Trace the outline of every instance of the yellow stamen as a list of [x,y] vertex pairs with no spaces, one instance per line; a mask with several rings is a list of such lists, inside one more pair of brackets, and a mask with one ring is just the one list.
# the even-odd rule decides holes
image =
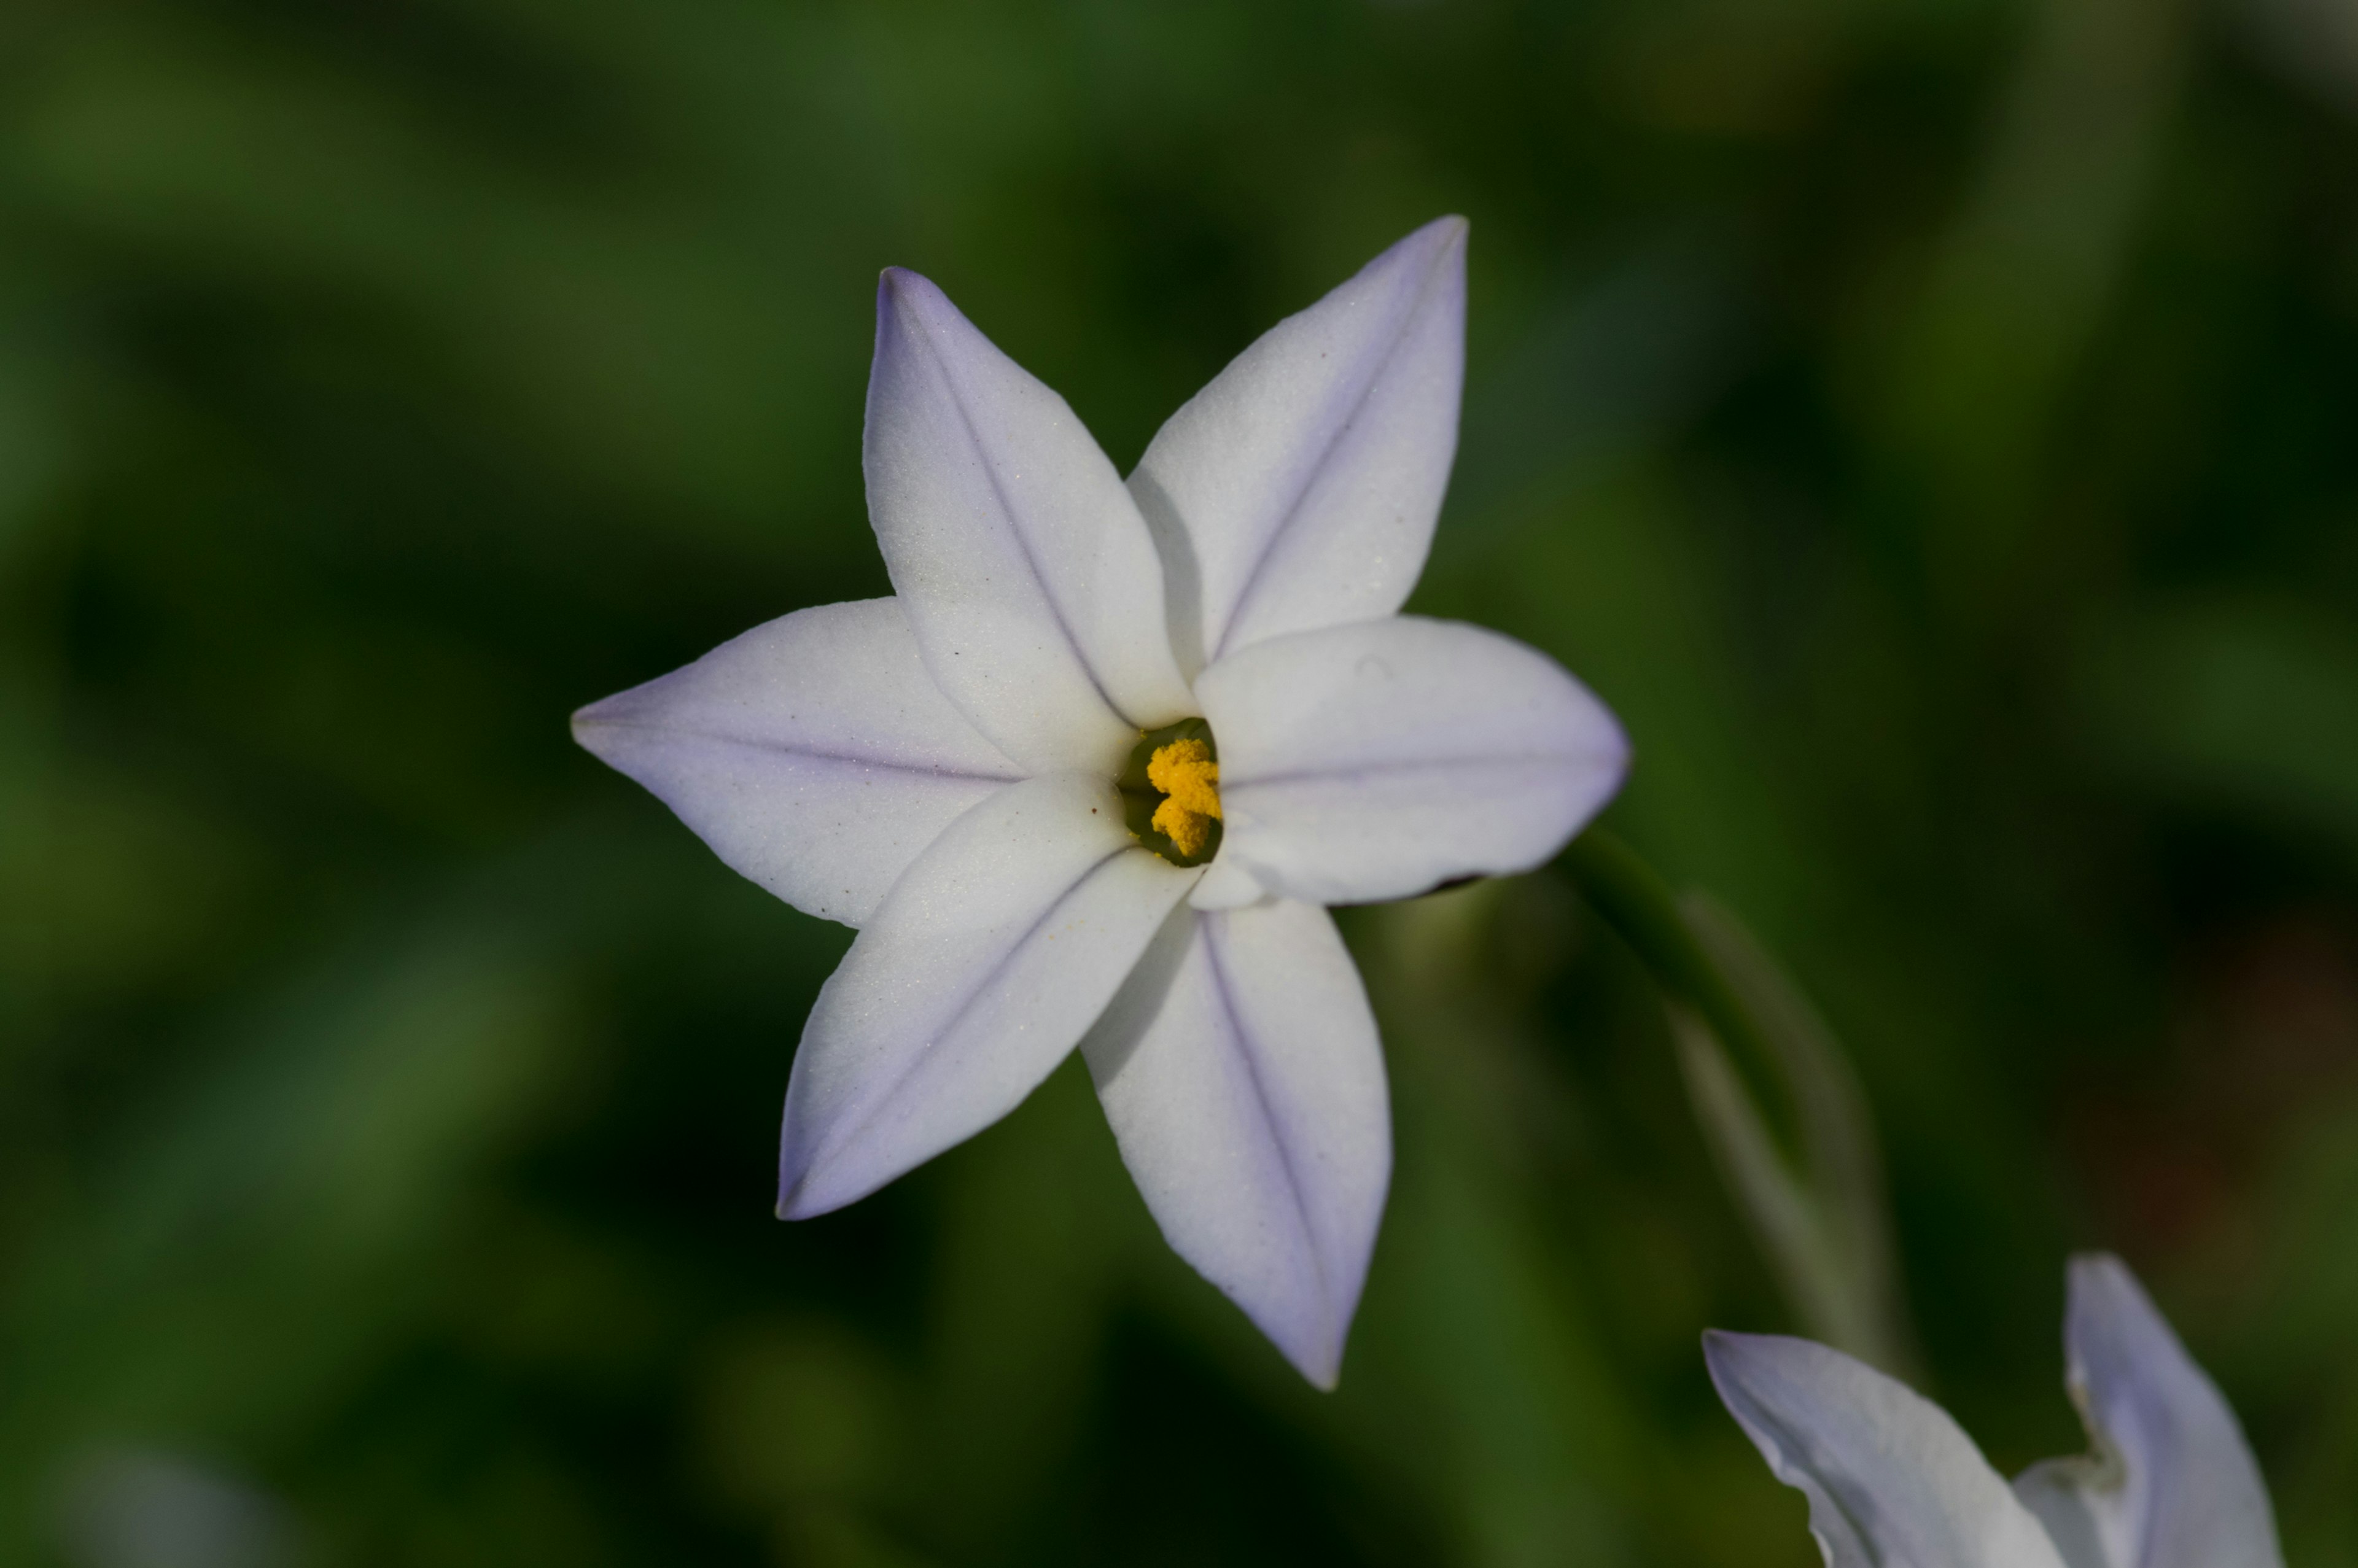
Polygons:
[[1152,827],[1166,837],[1181,856],[1191,857],[1200,854],[1208,839],[1210,817],[1184,809],[1175,799],[1166,799],[1158,806],[1152,820]]
[[1158,806],[1151,825],[1168,838],[1183,856],[1200,854],[1209,837],[1209,822],[1222,816],[1217,786],[1219,768],[1205,741],[1184,738],[1158,749],[1150,759],[1147,771],[1150,784],[1168,797]]
[[1208,744],[1200,739],[1182,739],[1159,748],[1150,760],[1147,772],[1149,784],[1187,812],[1217,819],[1222,814],[1217,787],[1220,766],[1212,759]]

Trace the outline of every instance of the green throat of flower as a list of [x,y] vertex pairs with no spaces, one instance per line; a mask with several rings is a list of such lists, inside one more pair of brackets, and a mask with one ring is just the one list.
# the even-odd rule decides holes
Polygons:
[[1192,719],[1142,734],[1118,782],[1123,802],[1126,826],[1142,844],[1176,866],[1192,867],[1208,862],[1218,851],[1222,830],[1217,755],[1208,725],[1202,719]]

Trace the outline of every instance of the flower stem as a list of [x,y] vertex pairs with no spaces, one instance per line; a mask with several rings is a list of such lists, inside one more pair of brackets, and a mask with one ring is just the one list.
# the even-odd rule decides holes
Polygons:
[[1798,1159],[1802,1144],[1798,1115],[1785,1076],[1757,1022],[1699,941],[1670,885],[1633,850],[1602,827],[1591,827],[1571,844],[1561,860],[1592,908],[1636,955],[1666,996],[1697,1012],[1718,1039],[1750,1093],[1773,1139],[1790,1162]]

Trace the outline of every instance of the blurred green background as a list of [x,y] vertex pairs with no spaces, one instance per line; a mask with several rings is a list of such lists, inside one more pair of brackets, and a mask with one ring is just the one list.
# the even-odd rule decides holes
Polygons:
[[771,1218],[778,1107],[801,1018],[849,935],[771,902],[567,739],[567,713],[791,608],[886,590],[861,508],[860,425],[879,267],[916,267],[1075,406],[1125,469],[1164,415],[1258,332],[1440,211],[1473,219],[1469,371],[1462,457],[1418,609],[1490,622],[1559,654],[1626,717],[1639,762],[1611,824],[1669,873],[1737,909],[1812,990],[1855,1056],[1878,1116],[1928,1381],[2005,1469],[2078,1446],[2058,1345],[2065,1253],[2103,1245],[2128,1258],[2240,1407],[2273,1485],[2292,1563],[2358,1565],[2358,15],[2341,0],[10,0],[0,44],[0,1561],[117,1568],[321,1564],[1776,1564],[1812,1563],[1799,1498],[1775,1487],[1708,1390],[1697,1331],[1793,1325],[1693,1127],[1653,992],[1559,872],[1351,916],[1395,1082],[1399,1173],[1339,1393],[1316,1395],[1159,1241],[1074,1065],[1004,1124],[848,1212],[790,1227]]

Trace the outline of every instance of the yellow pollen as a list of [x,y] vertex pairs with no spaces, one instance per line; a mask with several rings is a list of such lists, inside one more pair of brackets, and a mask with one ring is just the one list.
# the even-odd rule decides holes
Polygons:
[[1209,837],[1209,822],[1222,816],[1217,786],[1219,768],[1205,741],[1184,738],[1159,748],[1150,759],[1147,771],[1149,784],[1168,797],[1158,806],[1151,825],[1166,837],[1183,856],[1200,854]]

